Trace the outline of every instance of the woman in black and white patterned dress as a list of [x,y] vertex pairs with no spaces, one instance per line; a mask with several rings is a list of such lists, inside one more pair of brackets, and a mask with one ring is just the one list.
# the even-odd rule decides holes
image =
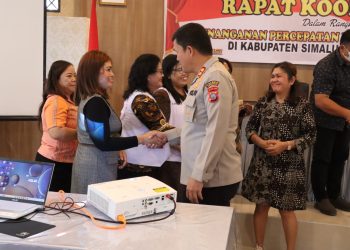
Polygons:
[[297,230],[297,221],[293,210],[306,209],[306,188],[304,160],[303,155],[305,149],[314,142],[316,134],[315,124],[312,110],[310,104],[304,99],[296,95],[294,84],[296,80],[296,67],[286,61],[273,66],[270,82],[270,91],[257,102],[246,128],[246,132],[249,142],[255,144],[254,153],[248,172],[242,184],[242,195],[256,204],[254,215],[254,227],[256,239],[257,249],[262,249],[269,208],[273,207],[279,210],[281,217],[288,249],[295,249]]

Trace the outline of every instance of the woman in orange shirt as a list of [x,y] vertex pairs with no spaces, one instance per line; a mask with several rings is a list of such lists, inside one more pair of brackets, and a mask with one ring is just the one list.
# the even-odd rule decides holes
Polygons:
[[43,97],[43,101],[40,106],[39,111],[41,118],[39,122],[42,126],[43,133],[41,141],[41,145],[38,150],[35,160],[38,161],[51,162],[55,163],[54,171],[50,187],[50,191],[56,191],[63,190],[66,192],[70,192],[72,170],[72,166],[77,146],[77,135],[76,131],[77,123],[77,108],[74,103],[73,98],[76,87],[76,73],[72,64],[63,60],[54,62],[50,68],[48,78],[44,88]]

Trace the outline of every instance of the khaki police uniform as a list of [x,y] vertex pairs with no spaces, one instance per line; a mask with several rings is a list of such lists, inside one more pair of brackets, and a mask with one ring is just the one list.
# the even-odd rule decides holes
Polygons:
[[238,96],[236,86],[234,81],[229,73],[219,61],[216,57],[213,57],[207,61],[193,82],[189,90],[188,95],[184,103],[184,123],[181,132],[181,152],[182,156],[181,175],[181,183],[186,185],[190,177],[198,181],[202,181],[205,187],[216,187],[229,185],[240,182],[243,178],[241,168],[241,158],[236,149],[235,139],[238,122]]

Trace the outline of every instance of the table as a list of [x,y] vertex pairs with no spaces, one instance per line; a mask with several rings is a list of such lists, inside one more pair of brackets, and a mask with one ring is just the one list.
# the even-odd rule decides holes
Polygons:
[[[109,249],[136,250],[184,250],[189,249],[193,250],[202,249],[214,250],[227,249],[231,250],[236,249],[235,242],[235,218],[233,208],[229,207],[224,207],[178,203],[175,214],[165,220],[146,224],[130,225],[126,225],[126,228],[119,230],[107,230],[98,228],[87,218],[77,215],[72,214],[70,219],[62,214],[51,216],[44,214],[38,214],[32,219],[43,222],[56,225],[57,227],[25,239],[21,239],[3,234],[0,234],[0,249],[12,250],[25,249],[101,249],[105,250]],[[88,210],[98,217],[108,218],[90,205],[87,205]],[[86,195],[70,194],[66,195],[72,197],[77,201],[86,200]],[[48,200],[57,197],[57,193],[50,192]],[[149,219],[153,217],[145,217],[141,219]]]

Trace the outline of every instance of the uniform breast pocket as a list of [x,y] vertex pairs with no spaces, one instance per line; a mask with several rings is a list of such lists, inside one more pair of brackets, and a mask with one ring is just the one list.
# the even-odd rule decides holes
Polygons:
[[188,122],[193,122],[194,118],[195,111],[196,107],[196,100],[195,96],[188,96],[186,99],[185,104],[185,108],[184,112],[185,116],[185,121]]

